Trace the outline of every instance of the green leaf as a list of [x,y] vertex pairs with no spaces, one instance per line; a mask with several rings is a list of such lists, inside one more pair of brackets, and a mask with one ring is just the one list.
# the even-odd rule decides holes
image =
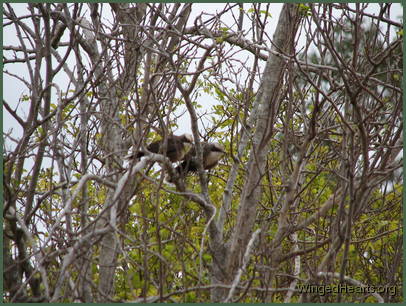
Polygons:
[[26,102],[26,101],[30,101],[30,96],[26,95],[24,95],[21,97],[21,101]]

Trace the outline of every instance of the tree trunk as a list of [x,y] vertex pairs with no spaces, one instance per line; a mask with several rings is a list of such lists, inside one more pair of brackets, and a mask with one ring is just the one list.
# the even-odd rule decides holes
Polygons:
[[[218,273],[212,279],[216,281],[220,280],[230,285],[238,268],[240,267],[242,259],[255,224],[256,209],[262,194],[261,182],[263,178],[266,160],[266,155],[268,152],[268,144],[273,134],[273,126],[280,101],[279,93],[282,85],[282,81],[286,67],[287,61],[281,57],[270,52],[263,75],[261,86],[256,98],[255,103],[259,104],[259,113],[255,128],[247,171],[247,179],[244,185],[237,217],[237,222],[233,232],[228,250],[225,257],[224,266],[213,271]],[[274,34],[273,46],[272,50],[289,55],[294,51],[294,42],[300,19],[296,4],[285,4],[281,12],[276,30]],[[213,299],[212,302],[219,302],[225,299],[227,290],[216,288],[212,295]],[[217,257],[216,264],[221,263]]]

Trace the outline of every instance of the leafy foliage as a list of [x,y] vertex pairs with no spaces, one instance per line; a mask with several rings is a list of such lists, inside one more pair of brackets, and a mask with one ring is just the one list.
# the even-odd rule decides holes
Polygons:
[[[298,13],[300,46],[293,32],[284,34],[294,52],[288,52],[269,38],[270,22],[276,14],[270,4],[228,5],[214,15],[203,13],[194,19],[190,16],[191,4],[91,4],[89,18],[82,3],[71,4],[29,4],[27,12],[32,22],[16,16],[12,4],[4,5],[5,29],[11,25],[24,32],[16,46],[5,46],[5,62],[9,76],[16,76],[13,64],[26,63],[29,94],[16,93],[16,104],[5,100],[5,109],[22,130],[21,136],[5,131],[4,172],[4,301],[9,302],[233,302],[376,302],[380,297],[386,302],[400,302],[402,298],[403,231],[402,224],[403,164],[402,133],[402,30],[396,20],[383,19],[391,4],[376,5],[381,14],[371,17],[361,4],[301,4],[289,6]],[[187,116],[191,132],[202,141],[219,142],[228,152],[216,167],[203,173],[193,173],[169,185],[165,180],[176,165],[159,158],[126,159],[126,155],[143,149],[150,142],[179,133]],[[302,285],[337,286],[343,285],[395,287],[396,292],[384,291],[378,296],[364,293],[332,292],[299,292]],[[271,83],[263,68],[271,56],[281,59],[282,73]],[[271,85],[277,88],[269,101],[263,101],[264,91]],[[111,26],[102,15],[108,7],[115,24]],[[249,239],[234,236],[240,226]],[[60,73],[70,80],[61,90]],[[250,186],[250,179],[259,173],[261,178]],[[265,131],[259,131],[261,119],[266,122]],[[42,76],[41,64],[49,71]],[[91,26],[80,23],[90,18]],[[59,27],[66,33],[58,38]],[[252,233],[260,231],[255,241]],[[31,66],[39,70],[32,75]]]

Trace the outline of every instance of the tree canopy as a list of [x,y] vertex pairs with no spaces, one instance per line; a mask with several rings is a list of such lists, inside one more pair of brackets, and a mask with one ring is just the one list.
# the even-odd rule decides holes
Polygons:
[[[31,3],[3,5],[4,144],[3,149],[3,274],[5,302],[387,302],[402,302],[403,229],[402,224],[403,162],[402,71],[403,18],[392,4],[222,4],[220,10],[199,4],[130,3]],[[197,172],[177,176],[175,164],[159,152],[147,152],[148,144],[161,138],[164,147],[172,135],[193,134]],[[207,171],[202,168],[205,142],[218,142],[226,151],[218,165]],[[127,158],[141,151],[143,158]],[[24,89],[15,91],[13,82]]]

